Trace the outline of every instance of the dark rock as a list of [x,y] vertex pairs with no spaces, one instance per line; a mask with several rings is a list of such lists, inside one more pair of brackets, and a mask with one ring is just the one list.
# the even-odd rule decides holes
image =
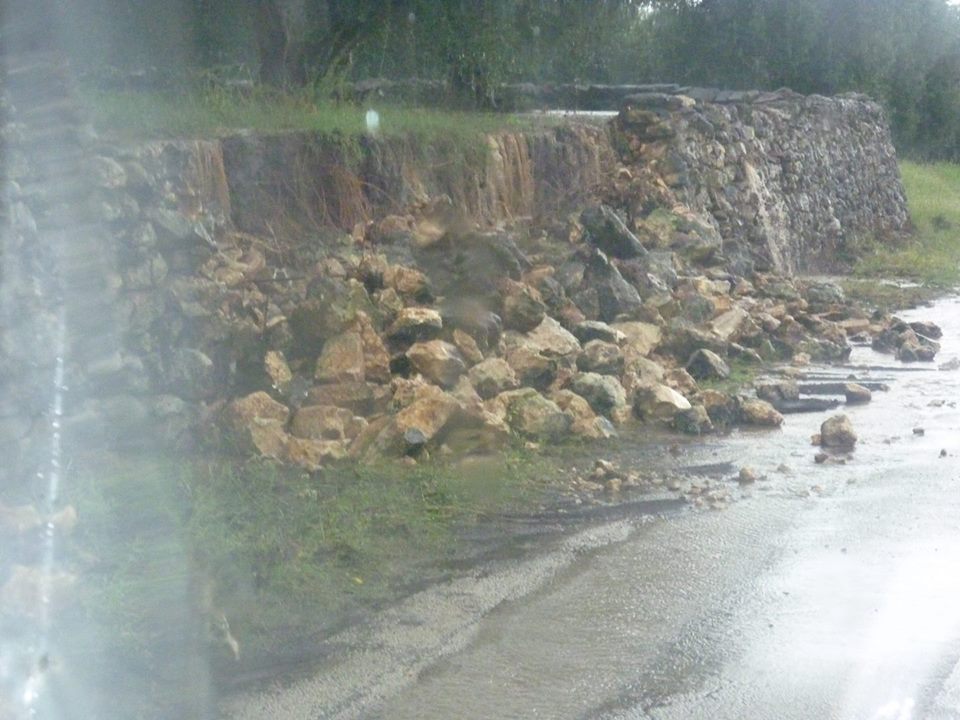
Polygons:
[[584,287],[596,293],[597,309],[600,319],[606,322],[611,322],[621,316],[634,317],[643,308],[643,303],[636,289],[625,280],[615,266],[600,252],[594,252],[591,257],[584,276]]
[[469,334],[473,337],[481,349],[485,351],[496,346],[500,339],[503,328],[501,317],[476,300],[456,295],[452,299],[446,300],[441,309],[441,313],[445,327],[460,329]]
[[773,403],[774,407],[782,414],[796,414],[814,412],[821,412],[833,409],[837,407],[841,404],[839,400],[832,400],[817,398],[801,398],[794,400],[780,400]]
[[697,380],[724,379],[730,377],[730,369],[726,362],[717,354],[709,350],[700,348],[690,356],[685,369]]
[[646,256],[647,252],[636,236],[630,231],[614,210],[604,204],[588,208],[582,212],[580,219],[589,242],[608,255],[617,258],[629,258]]
[[618,344],[622,342],[625,338],[624,334],[620,331],[601,321],[584,321],[571,328],[574,335],[583,345],[593,340],[600,340],[609,343]]
[[706,409],[703,405],[695,405],[690,408],[677,413],[673,420],[673,425],[675,429],[686,434],[695,435],[702,435],[713,431],[714,427],[711,419]]
[[165,377],[166,385],[172,394],[190,400],[208,399],[216,393],[217,389],[215,382],[215,367],[213,361],[200,350],[188,348],[177,348],[172,353],[166,365]]
[[438,295],[477,299],[482,302],[489,302],[496,298],[500,284],[505,279],[519,279],[524,271],[530,269],[530,262],[518,248],[510,236],[502,233],[448,233],[437,242],[414,252],[419,265],[430,279]]
[[934,323],[927,321],[918,321],[910,323],[910,328],[914,330],[917,334],[933,340],[937,340],[941,338],[943,334],[942,329]]

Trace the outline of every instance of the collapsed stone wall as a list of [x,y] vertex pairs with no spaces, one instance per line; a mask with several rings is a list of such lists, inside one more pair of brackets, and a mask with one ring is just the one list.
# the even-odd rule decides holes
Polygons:
[[[335,138],[304,134],[183,141],[162,141],[126,146],[103,143],[91,149],[87,181],[93,192],[92,211],[107,229],[103,242],[115,260],[107,285],[114,289],[122,355],[85,371],[96,374],[99,393],[94,412],[116,430],[118,443],[137,443],[147,426],[159,427],[168,440],[177,440],[215,413],[218,402],[264,385],[263,354],[273,348],[294,362],[313,361],[329,339],[364,310],[381,323],[384,314],[375,307],[349,260],[335,258],[346,241],[354,262],[362,253],[365,234],[378,234],[378,242],[410,232],[438,235],[454,224],[461,230],[476,222],[488,227],[583,203],[613,160],[602,128],[588,125],[551,128],[532,133],[500,133],[484,139],[471,165],[456,144],[411,148],[408,140],[365,140],[355,147]],[[16,183],[10,205],[28,207],[33,199],[19,195]],[[408,249],[397,243],[396,252],[410,267],[417,263]],[[418,208],[417,216],[392,214]],[[26,428],[29,418],[12,419]]]
[[[101,143],[89,149],[90,202],[115,262],[104,285],[112,290],[122,351],[77,370],[79,380],[99,388],[82,417],[99,416],[121,442],[136,442],[150,426],[175,441],[228,412],[221,425],[245,446],[313,468],[327,458],[451,442],[455,428],[465,446],[496,444],[511,431],[534,438],[576,433],[605,438],[634,412],[699,431],[742,415],[737,399],[703,392],[685,368],[695,350],[754,361],[799,355],[836,359],[845,356],[847,330],[836,321],[850,314],[835,288],[805,287],[754,271],[822,268],[860,234],[901,232],[909,223],[892,149],[880,110],[862,98],[804,98],[793,95],[691,93],[686,95],[659,92],[633,97],[610,128],[581,123],[490,135],[481,150],[392,138],[355,141],[301,134],[150,143],[129,147]],[[5,206],[47,212],[41,200],[11,184]],[[29,429],[30,417],[10,417],[12,424]],[[723,372],[708,355],[706,374]],[[834,316],[808,315],[810,304]],[[870,329],[859,316],[850,328]]]
[[868,239],[892,240],[909,229],[909,217],[890,131],[879,105],[862,96],[803,96],[787,91],[768,93],[679,88],[671,92],[653,92],[629,96],[613,125],[614,142],[628,171],[616,185],[615,200],[636,222],[636,229],[643,231],[643,219],[655,208],[682,204],[708,222],[719,234],[727,257],[758,262],[761,267],[789,273],[837,269],[852,258],[858,241]]

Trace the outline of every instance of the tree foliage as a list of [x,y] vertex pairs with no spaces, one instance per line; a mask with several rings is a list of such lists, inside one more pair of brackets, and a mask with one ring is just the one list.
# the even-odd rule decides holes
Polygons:
[[161,3],[126,0],[75,0],[64,4],[78,49],[91,61],[138,68],[155,65],[244,65],[255,70],[262,81],[277,85],[369,77],[447,79],[462,97],[482,105],[496,104],[496,88],[502,82],[675,82],[741,88],[790,87],[800,92],[831,94],[850,91],[866,92],[885,103],[900,147],[925,156],[960,158],[960,13],[944,0],[165,0]]

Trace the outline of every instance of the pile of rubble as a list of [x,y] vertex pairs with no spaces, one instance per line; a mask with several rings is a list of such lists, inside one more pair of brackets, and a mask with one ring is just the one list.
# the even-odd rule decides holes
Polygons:
[[[780,426],[784,413],[798,410],[799,390],[792,380],[738,388],[731,367],[759,369],[765,362],[843,361],[851,351],[850,341],[870,342],[904,360],[933,358],[937,328],[869,313],[846,299],[837,284],[755,272],[748,276],[732,273],[718,241],[682,213],[663,213],[659,249],[649,250],[612,207],[597,204],[557,233],[522,242],[507,232],[423,233],[417,216],[391,217],[366,227],[358,239],[316,261],[301,281],[269,296],[257,282],[268,263],[248,260],[254,248],[238,253],[255,270],[249,275],[235,267],[233,319],[251,324],[249,308],[266,308],[257,316],[275,342],[257,358],[260,388],[228,402],[220,411],[222,433],[241,449],[315,470],[329,460],[403,456],[426,459],[434,452],[460,454],[494,449],[516,436],[532,441],[612,438],[627,422],[664,425],[685,433],[702,434],[737,425]],[[844,389],[850,403],[869,400],[870,389],[852,384]],[[230,270],[219,257],[211,259],[207,272],[215,278]]]

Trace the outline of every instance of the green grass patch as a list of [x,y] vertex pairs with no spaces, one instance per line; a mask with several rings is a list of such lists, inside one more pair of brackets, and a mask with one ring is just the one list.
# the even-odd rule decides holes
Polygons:
[[[224,136],[244,130],[265,133],[303,131],[360,136],[366,132],[366,107],[333,102],[310,91],[282,92],[262,87],[231,89],[216,87],[174,92],[83,90],[81,96],[95,126],[103,136],[131,140],[171,139]],[[380,132],[383,136],[454,137],[475,139],[485,134],[525,127],[533,122],[513,116],[492,113],[437,110],[373,103],[380,117]]]
[[885,312],[892,312],[925,304],[942,295],[947,287],[915,283],[901,283],[893,281],[882,281],[859,278],[844,278],[840,283],[847,297]]
[[[901,244],[893,246],[867,243],[855,268],[855,275],[862,278],[898,278],[911,280],[940,291],[954,287],[960,282],[960,164],[943,163],[923,164],[906,161],[901,163],[902,177],[915,230],[912,236]],[[895,302],[898,293],[894,287],[877,288],[875,292],[852,285],[852,290],[868,296],[875,295],[878,303]],[[919,293],[910,290],[905,299],[915,298]]]
[[315,476],[266,462],[242,462],[220,457],[175,462],[154,456],[104,457],[77,470],[70,484],[70,498],[82,517],[73,550],[84,561],[72,616],[85,633],[94,633],[101,656],[118,661],[136,677],[147,678],[171,666],[171,654],[212,656],[223,669],[235,667],[227,647],[210,627],[218,611],[223,613],[241,646],[241,666],[254,667],[307,647],[358,610],[395,597],[408,586],[441,573],[445,560],[455,557],[459,530],[495,513],[528,507],[542,498],[547,461],[516,451],[493,457],[409,467],[396,463],[368,466],[344,465]]
[[730,395],[736,395],[740,390],[753,384],[754,379],[763,371],[763,366],[753,362],[737,358],[728,358],[727,362],[731,374],[725,379],[714,378],[701,380],[697,384],[703,389],[711,389],[720,391]]

